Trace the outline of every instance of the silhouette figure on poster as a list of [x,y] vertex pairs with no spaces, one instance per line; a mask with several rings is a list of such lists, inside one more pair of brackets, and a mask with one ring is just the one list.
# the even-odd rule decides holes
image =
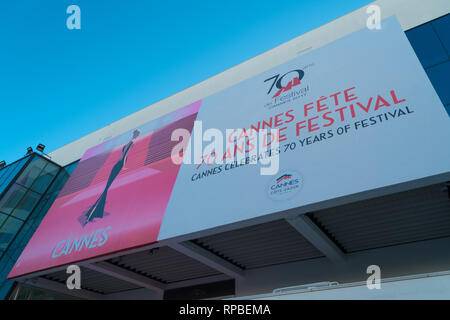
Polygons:
[[127,144],[123,146],[121,158],[118,161],[113,167],[110,174],[108,179],[104,190],[100,196],[97,200],[88,211],[81,216],[79,220],[82,225],[83,226],[92,221],[96,218],[102,218],[105,214],[105,208],[107,197],[108,191],[110,187],[124,166],[127,160],[127,155],[137,137],[139,136],[140,132],[139,130],[135,130],[131,139]]

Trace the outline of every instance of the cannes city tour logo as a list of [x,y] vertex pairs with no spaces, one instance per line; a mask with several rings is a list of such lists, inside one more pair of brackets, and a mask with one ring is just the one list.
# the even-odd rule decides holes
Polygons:
[[303,184],[303,178],[301,174],[297,172],[293,171],[285,171],[279,175],[272,177],[269,183],[268,188],[268,193],[269,197],[275,200],[284,200],[288,199],[292,197],[299,192]]

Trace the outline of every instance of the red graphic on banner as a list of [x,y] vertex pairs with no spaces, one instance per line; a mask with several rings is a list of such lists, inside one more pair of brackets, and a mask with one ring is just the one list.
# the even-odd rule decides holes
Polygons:
[[292,87],[296,86],[301,84],[301,82],[298,77],[296,77],[292,79],[294,80],[289,81],[285,87],[280,88],[272,98],[278,97],[282,92],[286,92],[292,89]]

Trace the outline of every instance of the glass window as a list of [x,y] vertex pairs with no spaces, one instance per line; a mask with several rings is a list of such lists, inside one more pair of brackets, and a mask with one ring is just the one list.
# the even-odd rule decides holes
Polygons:
[[20,286],[18,287],[18,291],[16,294],[14,298],[14,300],[29,300],[29,299],[31,295],[31,288],[24,286]]
[[26,157],[21,160],[16,162],[1,170],[0,171],[0,194],[4,191],[9,184],[16,176],[23,166],[28,160],[30,158]]
[[16,207],[12,212],[11,215],[17,218],[19,218],[23,220],[26,220],[28,216],[31,212],[40,198],[40,195],[30,190],[23,196],[23,197]]
[[0,228],[5,220],[6,220],[7,216],[7,215],[0,212]]
[[[45,191],[48,187],[54,178],[54,176],[49,174],[41,174],[34,182],[31,188],[34,191],[41,194],[45,192]],[[45,173],[44,170],[43,173]]]
[[55,176],[58,172],[59,171],[59,167],[54,164],[49,162],[45,168],[44,167],[44,171],[48,174]]
[[67,181],[69,177],[65,170],[62,170],[58,176],[57,175],[56,179],[48,193],[48,194],[59,193],[60,189],[61,191],[63,187]]
[[16,250],[20,252],[19,248],[22,246],[26,245],[27,241],[27,239],[28,241],[33,233],[34,233],[33,224],[33,223],[29,221],[32,219],[28,219],[21,228],[14,241],[10,246],[8,250],[10,254],[14,255],[13,251]]
[[0,211],[4,212],[5,213],[10,214],[12,211],[17,205],[21,200],[27,191],[28,190],[21,186],[20,185],[14,184],[3,197],[0,201]]
[[16,219],[12,217],[9,217],[5,222],[0,229],[0,250],[1,250],[5,251],[9,244],[14,238],[16,234],[22,225],[23,221]]
[[32,190],[42,194],[46,191],[48,187],[51,183],[58,172],[59,168],[53,164],[49,163],[42,171],[39,176],[34,182],[31,187]]
[[32,185],[34,181],[40,174],[42,170],[45,166],[47,162],[43,159],[39,157],[35,157],[28,165],[19,177],[17,178],[16,183],[18,183],[28,188]]
[[15,163],[13,167],[12,171],[9,178],[10,179],[12,180],[18,173],[22,168],[28,160],[28,158],[25,158]]
[[66,166],[64,168],[70,176],[72,174],[79,162],[79,160]]
[[11,166],[9,166],[1,170],[2,172],[2,176],[0,178],[0,188],[4,187],[3,186],[3,185],[7,185],[10,180],[8,179],[9,175],[12,170]]
[[4,169],[0,169],[0,185],[1,185],[4,174],[7,170],[7,168],[2,168]]

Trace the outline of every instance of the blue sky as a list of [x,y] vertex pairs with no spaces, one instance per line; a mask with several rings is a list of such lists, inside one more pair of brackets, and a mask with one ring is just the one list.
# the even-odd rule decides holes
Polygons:
[[[132,113],[244,61],[371,2],[359,0],[329,0],[313,1],[291,0],[275,1],[257,0],[198,1],[104,0],[27,0],[13,0],[0,2],[0,103],[1,111],[0,132],[1,136],[0,159],[9,163],[23,156],[27,147],[43,143],[49,152]],[[81,30],[68,30],[66,26],[66,7],[76,3],[81,9]]]

